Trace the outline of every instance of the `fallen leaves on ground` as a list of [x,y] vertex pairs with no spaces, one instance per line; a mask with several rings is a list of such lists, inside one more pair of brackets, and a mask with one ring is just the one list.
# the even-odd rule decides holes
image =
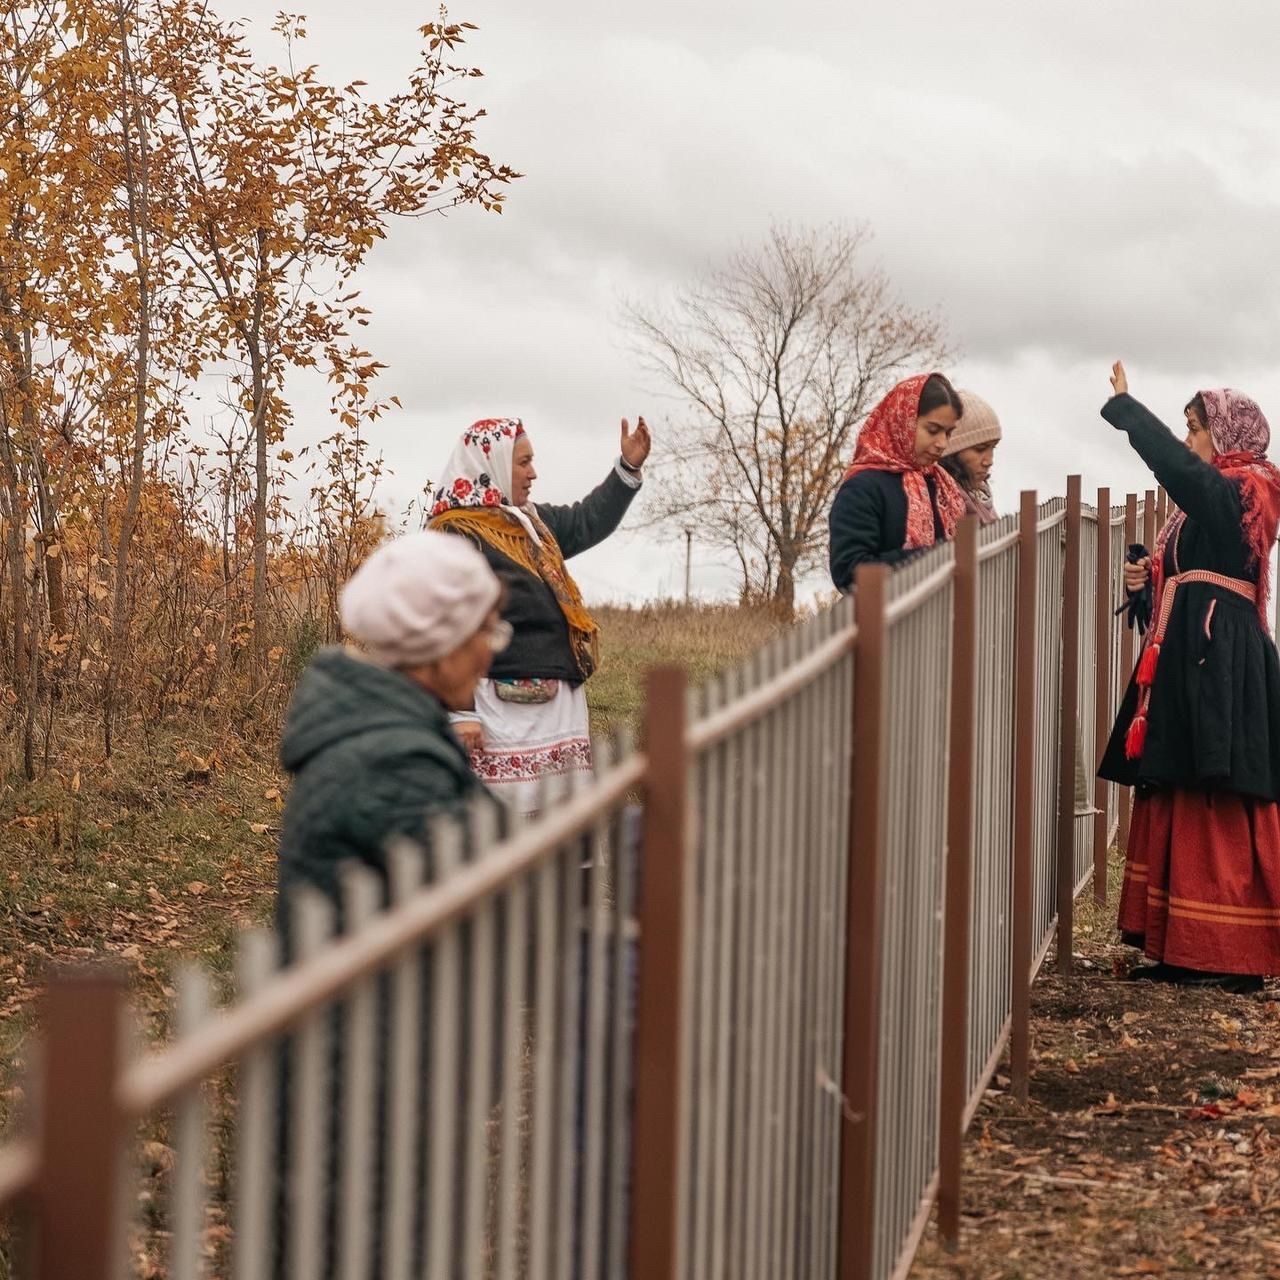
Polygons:
[[[274,895],[275,853],[269,818],[278,820],[281,789],[273,752],[264,747],[256,757],[239,750],[233,771],[211,750],[197,757],[181,747],[168,752],[159,744],[151,754],[121,755],[63,778],[56,774],[0,796],[0,1050],[0,1132],[13,1108],[9,1093],[19,1080],[26,1038],[35,1017],[34,1003],[46,974],[56,965],[105,959],[117,961],[129,974],[146,1040],[164,1034],[172,995],[170,975],[176,963],[195,959],[221,974],[229,971],[236,930],[269,920]],[[204,785],[192,788],[189,766],[194,760],[205,768]]]
[[1001,1076],[979,1111],[967,1139],[961,1248],[950,1255],[930,1231],[910,1274],[913,1280],[1090,1280],[1116,1276],[1280,1278],[1280,1121],[1280,1004],[1272,998],[1241,997],[1121,980],[1128,952],[1112,942],[1105,920],[1080,942],[1090,966],[1062,979],[1047,965],[1033,992],[1033,1064],[1028,1105],[1018,1105]]

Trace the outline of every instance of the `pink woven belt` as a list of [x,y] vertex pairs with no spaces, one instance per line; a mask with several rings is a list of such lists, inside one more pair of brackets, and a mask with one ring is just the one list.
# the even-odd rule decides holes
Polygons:
[[[1145,744],[1152,687],[1166,630],[1178,588],[1189,583],[1203,583],[1230,591],[1256,605],[1257,589],[1254,583],[1204,570],[1189,570],[1170,577],[1164,584],[1156,625],[1145,647],[1137,669],[1136,680],[1142,691],[1137,710],[1126,734],[1125,750],[1127,759],[1137,759],[1141,757]],[[1206,633],[1217,601],[1213,601],[1206,619]]]

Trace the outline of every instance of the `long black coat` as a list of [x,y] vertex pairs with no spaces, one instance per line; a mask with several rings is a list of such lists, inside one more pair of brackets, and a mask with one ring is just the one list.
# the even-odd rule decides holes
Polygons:
[[[1151,690],[1146,743],[1139,761],[1126,759],[1125,738],[1142,692],[1131,678],[1098,776],[1120,784],[1184,789],[1219,789],[1265,800],[1280,800],[1280,659],[1255,605],[1230,590],[1203,583],[1188,583],[1177,590]],[[1114,397],[1102,410],[1104,418],[1123,431],[1187,519],[1165,552],[1165,575],[1198,569],[1256,583],[1259,569],[1243,537],[1241,485],[1192,453],[1148,409],[1127,394]]]
[[[833,502],[829,517],[829,566],[834,586],[843,593],[851,590],[857,566],[864,563],[899,564],[920,553],[920,549],[905,550],[908,506],[902,476],[894,472],[869,470],[859,472],[841,485]],[[945,537],[937,505],[936,482],[931,475],[926,480],[933,509],[935,539],[940,543]]]

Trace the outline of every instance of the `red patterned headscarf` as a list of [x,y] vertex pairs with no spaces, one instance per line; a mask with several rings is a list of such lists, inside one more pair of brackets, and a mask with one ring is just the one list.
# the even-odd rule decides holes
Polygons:
[[[1243,514],[1243,534],[1258,572],[1258,610],[1265,626],[1267,621],[1270,580],[1270,553],[1280,527],[1280,471],[1265,457],[1270,441],[1269,423],[1254,399],[1232,389],[1199,391],[1206,413],[1206,424],[1216,452],[1211,464],[1240,485]],[[1163,575],[1164,552],[1171,539],[1176,538],[1186,516],[1177,510],[1162,530],[1153,556],[1157,592]]]
[[916,460],[916,430],[922,391],[931,374],[922,374],[911,377],[895,386],[868,416],[859,433],[853,462],[844,476],[846,480],[863,471],[883,471],[901,475],[907,502],[907,513],[905,549],[928,547],[935,544],[935,527],[927,480],[934,480],[938,514],[945,538],[950,540],[966,509],[963,491],[953,477],[940,466],[921,467]]

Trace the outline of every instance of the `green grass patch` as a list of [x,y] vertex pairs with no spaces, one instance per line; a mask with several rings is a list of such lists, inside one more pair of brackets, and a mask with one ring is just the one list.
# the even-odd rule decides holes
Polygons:
[[763,646],[779,629],[778,615],[766,609],[749,609],[730,606],[687,606],[671,602],[634,607],[609,606],[592,611],[601,627],[602,667],[586,685],[593,732],[601,733],[623,723],[637,726],[642,713],[646,672],[655,665],[674,664],[685,667],[691,686],[700,684]]

